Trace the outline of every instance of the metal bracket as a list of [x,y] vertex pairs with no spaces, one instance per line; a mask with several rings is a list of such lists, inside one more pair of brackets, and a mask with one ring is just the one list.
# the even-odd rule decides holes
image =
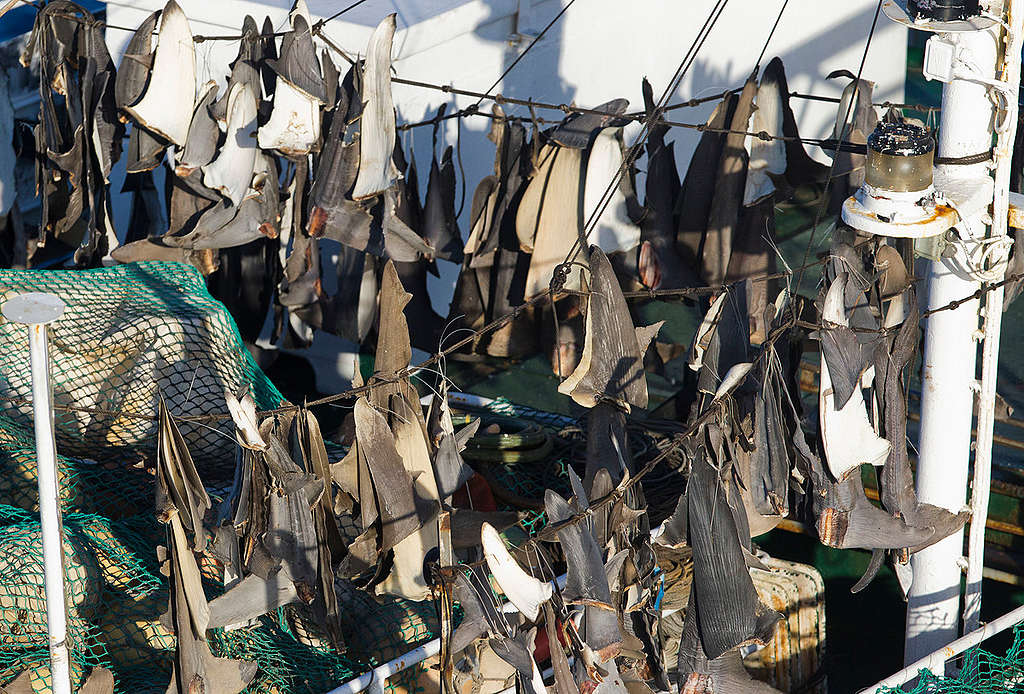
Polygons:
[[517,0],[517,7],[513,17],[513,29],[508,39],[509,43],[513,45],[517,45],[525,40],[533,40],[539,33],[531,24],[533,0]]
[[916,20],[908,12],[906,0],[885,0],[882,6],[883,12],[892,20],[909,28],[937,33],[960,33],[986,30],[997,24],[997,21],[989,17],[978,16],[965,20],[950,21]]
[[918,239],[937,236],[958,224],[961,220],[968,219],[985,212],[993,196],[994,180],[988,175],[966,178],[948,176],[942,168],[936,168],[933,183],[936,193],[933,199],[922,201],[923,213],[917,221],[902,221],[880,216],[872,211],[870,203],[865,204],[863,188],[844,202],[842,213],[842,220],[855,229],[870,234],[893,237]]

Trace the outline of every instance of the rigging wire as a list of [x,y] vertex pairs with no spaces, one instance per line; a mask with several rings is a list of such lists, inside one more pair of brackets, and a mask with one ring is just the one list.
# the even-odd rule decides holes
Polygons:
[[[720,99],[737,90],[730,90],[722,94],[688,101],[668,107],[663,105],[675,90],[688,70],[724,10],[728,0],[719,0],[694,43],[688,51],[676,72],[672,82],[660,99],[658,105],[644,122],[644,128],[631,149],[631,155],[625,159],[617,177],[621,177],[628,164],[631,164],[649,134],[651,125],[663,124],[672,127],[686,127],[703,131],[724,132],[744,132],[721,129],[712,129],[703,124],[676,123],[660,119],[660,114],[669,109],[693,106]],[[519,316],[521,312],[551,299],[557,295],[581,294],[559,288],[558,290],[549,289],[488,324],[464,338],[437,353],[422,363],[410,366],[398,372],[396,377],[404,378],[441,360],[447,355],[468,345],[481,336],[497,329]],[[445,92],[466,94],[479,97],[481,103],[485,99],[490,99],[498,103],[517,103],[529,106],[531,111],[535,108],[545,108],[559,110],[565,113],[592,113],[602,115],[611,115],[603,111],[573,107],[563,104],[559,105],[547,104],[533,100],[512,99],[496,94],[470,92],[451,87],[395,78],[395,82],[421,87],[438,89]],[[628,298],[650,298],[676,296],[697,296],[727,290],[731,285],[721,285],[717,287],[703,287],[684,290],[667,290],[627,293]],[[1024,279],[1024,275],[1012,275],[997,283],[984,285],[970,296],[931,310],[922,315],[925,316],[945,310],[953,310],[963,303],[980,297],[1011,282]],[[308,403],[308,406],[324,405],[354,397],[391,381],[379,379],[369,384]],[[805,250],[803,263],[795,270],[756,277],[746,278],[741,281],[765,281],[781,277],[790,276],[797,271],[801,279],[805,269],[822,264],[826,259],[807,264],[807,259],[812,243]],[[844,145],[854,144],[805,138],[787,138],[766,133],[743,133],[765,139],[790,139],[818,145],[834,144],[834,151],[838,152]],[[868,38],[858,74],[858,80],[863,71],[867,55],[877,22],[881,2],[880,0]],[[316,22],[317,32],[328,22],[366,1],[359,0],[328,18]],[[477,107],[471,107],[444,117],[446,118],[473,115],[483,115],[494,118],[499,117],[479,111]],[[194,420],[209,420],[213,421],[231,419],[228,413],[180,418],[185,421]],[[840,101],[829,97],[815,97],[794,92],[790,95],[799,98],[810,98],[823,101]],[[351,61],[347,54],[320,33],[321,38],[331,48]],[[130,418],[153,419],[153,416],[131,413],[113,413]],[[57,409],[92,412],[95,408],[81,408],[59,405]],[[294,410],[294,405],[262,412],[261,415]],[[236,40],[243,37],[201,37],[205,40]],[[824,204],[818,210],[812,234],[820,222]],[[108,28],[121,29],[134,32],[136,30],[99,22]],[[847,112],[842,135],[845,135],[845,128],[852,106],[852,102]],[[437,122],[435,118],[420,124],[408,124],[408,127]],[[825,187],[833,178],[835,161]],[[885,104],[910,108],[915,106],[906,104],[900,105],[887,103]],[[516,65],[517,60],[506,70],[505,75]],[[76,21],[85,22],[81,17],[70,17]],[[558,18],[557,16],[545,29],[550,28]],[[540,37],[539,35],[526,50],[533,46]],[[560,15],[575,1],[571,0]],[[817,327],[810,323],[801,327]],[[642,116],[638,114],[633,117],[638,120]],[[920,107],[925,110],[934,107]],[[782,11],[787,6],[785,2]],[[794,322],[790,327],[799,323]],[[11,398],[0,398],[6,400]],[[501,78],[496,83],[500,83]]]
[[587,239],[613,198],[614,192],[622,178],[636,160],[651,131],[651,126],[660,117],[661,109],[676,90],[695,60],[697,55],[724,11],[730,0],[718,0],[692,44],[685,54],[664,92],[651,112],[644,121],[641,131],[624,157],[622,163],[592,212],[563,262],[555,268],[551,282],[553,288],[560,288],[565,282],[568,276],[571,264],[583,250]]
[[[828,196],[831,183],[835,175],[835,170],[838,162],[840,147],[837,143],[833,152],[833,158],[825,184],[821,202],[818,207],[801,263],[801,266],[806,263],[811,251],[818,227],[822,219],[829,200]],[[854,96],[859,95],[861,87],[861,80],[870,48],[881,11],[884,0],[878,0],[874,15],[856,77],[854,92]],[[842,141],[846,138],[847,129],[850,125],[850,117],[857,98],[851,98],[842,122],[838,140]],[[799,292],[804,272],[802,267],[801,268],[794,285]]]
[[759,71],[762,62],[769,45],[780,23],[784,13],[790,0],[784,0],[783,4],[780,10],[773,26],[769,33],[761,52],[755,64],[755,71]]
[[484,96],[480,97],[476,105],[477,108],[490,92],[498,86],[503,80],[543,37],[561,18],[576,0],[570,0],[559,12],[527,46],[524,50],[502,73],[486,91]]

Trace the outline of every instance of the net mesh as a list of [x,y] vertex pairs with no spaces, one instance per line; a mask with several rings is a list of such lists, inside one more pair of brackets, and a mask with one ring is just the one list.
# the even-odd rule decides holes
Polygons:
[[1005,694],[1011,692],[1024,692],[1024,623],[1014,627],[1012,643],[1003,657],[978,647],[965,652],[961,657],[959,674],[952,677],[940,677],[927,670],[922,670],[917,684],[913,689],[889,688],[880,688],[876,694]]
[[[64,553],[73,684],[77,687],[95,665],[113,670],[117,692],[163,692],[170,676],[176,639],[159,621],[167,608],[168,584],[157,568],[156,545],[165,543],[164,530],[153,517],[153,475],[145,463],[155,454],[157,402],[162,394],[178,422],[201,475],[213,490],[230,480],[235,454],[230,420],[224,419],[224,390],[248,389],[260,410],[280,406],[285,400],[250,357],[226,308],[208,294],[201,276],[193,267],[171,263],[141,263],[91,271],[0,271],[0,302],[27,291],[56,293],[66,304],[65,314],[50,330]],[[0,319],[0,338],[6,346],[0,360],[0,687],[29,670],[33,691],[51,690],[46,624],[26,327]],[[312,634],[292,608],[284,608],[243,629],[209,631],[213,654],[254,660],[260,666],[250,692],[323,692],[436,636],[434,606],[386,598],[380,603],[355,589],[346,593],[343,628],[352,647],[341,655]],[[212,558],[202,557],[201,566],[209,599],[223,592],[222,570]],[[416,690],[415,669],[389,681],[390,689]],[[344,452],[332,447],[332,459]]]
[[[50,345],[58,448],[67,455],[95,457],[112,448],[122,460],[146,458],[155,448],[157,403],[162,394],[173,416],[199,418],[181,422],[180,428],[198,465],[232,463],[234,456],[230,421],[216,417],[203,421],[202,417],[224,413],[224,389],[247,388],[261,410],[282,404],[283,397],[256,365],[246,349],[226,308],[208,294],[202,276],[194,267],[182,264],[146,262],[86,271],[0,271],[0,303],[26,292],[47,292],[59,296],[67,306],[64,316],[50,327]],[[0,320],[0,339],[6,347],[0,365],[0,394],[4,415],[31,432],[31,385],[28,358],[28,334],[25,326]]]
[[[152,460],[155,450],[157,401],[162,394],[176,418],[201,476],[213,493],[229,485],[236,455],[230,420],[224,419],[224,390],[248,389],[260,410],[283,405],[284,398],[251,359],[226,308],[208,294],[201,275],[191,266],[172,263],[141,263],[91,271],[0,271],[0,302],[27,291],[57,294],[67,304],[64,316],[51,327],[50,348],[53,378],[72,676],[76,688],[96,665],[112,670],[118,693],[164,692],[171,673],[176,639],[160,620],[168,605],[168,585],[157,564],[156,546],[165,543],[165,529],[154,520]],[[0,688],[27,669],[34,691],[51,691],[48,654],[26,327],[0,319],[0,336],[7,348],[0,355]],[[347,652],[337,653],[300,610],[289,605],[242,629],[208,631],[212,654],[256,661],[259,671],[248,692],[325,692],[438,636],[435,605],[377,598],[339,582],[338,587]],[[556,451],[547,463],[516,470],[514,465],[498,465],[499,475],[516,493],[540,499],[546,487],[567,490],[565,460]],[[572,420],[499,401],[485,408],[496,416],[513,417],[540,425],[551,438]],[[422,664],[390,678],[386,687],[394,693],[423,691],[429,670]],[[222,566],[205,555],[199,560],[208,600],[224,592]],[[541,513],[524,520],[524,535],[536,531],[544,521]],[[329,445],[329,457],[337,460],[345,451]]]

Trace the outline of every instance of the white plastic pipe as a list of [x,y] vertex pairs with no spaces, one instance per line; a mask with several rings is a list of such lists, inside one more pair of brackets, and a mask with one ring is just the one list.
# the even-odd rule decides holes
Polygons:
[[[979,626],[982,595],[981,586],[984,568],[985,533],[990,493],[996,387],[1004,296],[1004,291],[1001,287],[986,295],[983,320],[982,375],[978,403],[977,440],[971,498],[972,518],[968,542],[968,560],[963,619],[963,633],[971,633]],[[1007,234],[1009,203],[1009,183],[1018,118],[1018,97],[1021,66],[1021,53],[1024,42],[1024,0],[1008,0],[1008,31],[1003,53],[1003,69],[1000,78],[1010,88],[994,155],[996,167],[991,238],[1001,238]]]
[[[955,310],[943,310],[926,319],[919,453],[916,484],[918,500],[958,512],[965,505],[970,451],[977,349],[979,301],[965,302]],[[959,625],[963,545],[963,530],[912,556],[913,581],[909,591],[906,625],[905,663],[910,663],[956,639]],[[962,157],[988,151],[991,147],[993,106],[986,85],[958,78],[944,86],[938,152],[941,157]],[[959,276],[945,262],[928,263],[928,308],[938,308],[976,292],[979,282]],[[996,39],[993,31],[977,31],[944,36],[957,42],[959,53],[987,77],[994,75],[996,62]],[[964,166],[946,166],[943,173],[953,178],[976,179],[988,175],[985,163]],[[984,221],[976,217],[957,225],[961,237],[985,235]]]
[[898,672],[859,692],[859,694],[873,694],[882,687],[895,688],[918,676],[921,670],[927,669],[933,673],[940,673],[946,661],[990,638],[1024,621],[1024,606],[1021,606],[1000,617],[914,662]]
[[64,304],[57,296],[39,293],[31,293],[18,296],[4,303],[2,313],[9,321],[28,325],[32,389],[32,398],[37,465],[40,518],[44,567],[44,581],[48,642],[51,660],[52,687],[54,694],[70,694],[71,688],[67,634],[62,541],[62,524],[59,503],[59,489],[54,432],[53,399],[48,350],[47,325],[63,315]]

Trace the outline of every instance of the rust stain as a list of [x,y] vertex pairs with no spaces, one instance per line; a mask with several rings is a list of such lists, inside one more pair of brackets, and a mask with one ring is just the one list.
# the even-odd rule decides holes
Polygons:
[[328,212],[323,208],[319,206],[315,206],[311,212],[308,224],[308,234],[312,237],[320,237],[327,222],[328,218]]

